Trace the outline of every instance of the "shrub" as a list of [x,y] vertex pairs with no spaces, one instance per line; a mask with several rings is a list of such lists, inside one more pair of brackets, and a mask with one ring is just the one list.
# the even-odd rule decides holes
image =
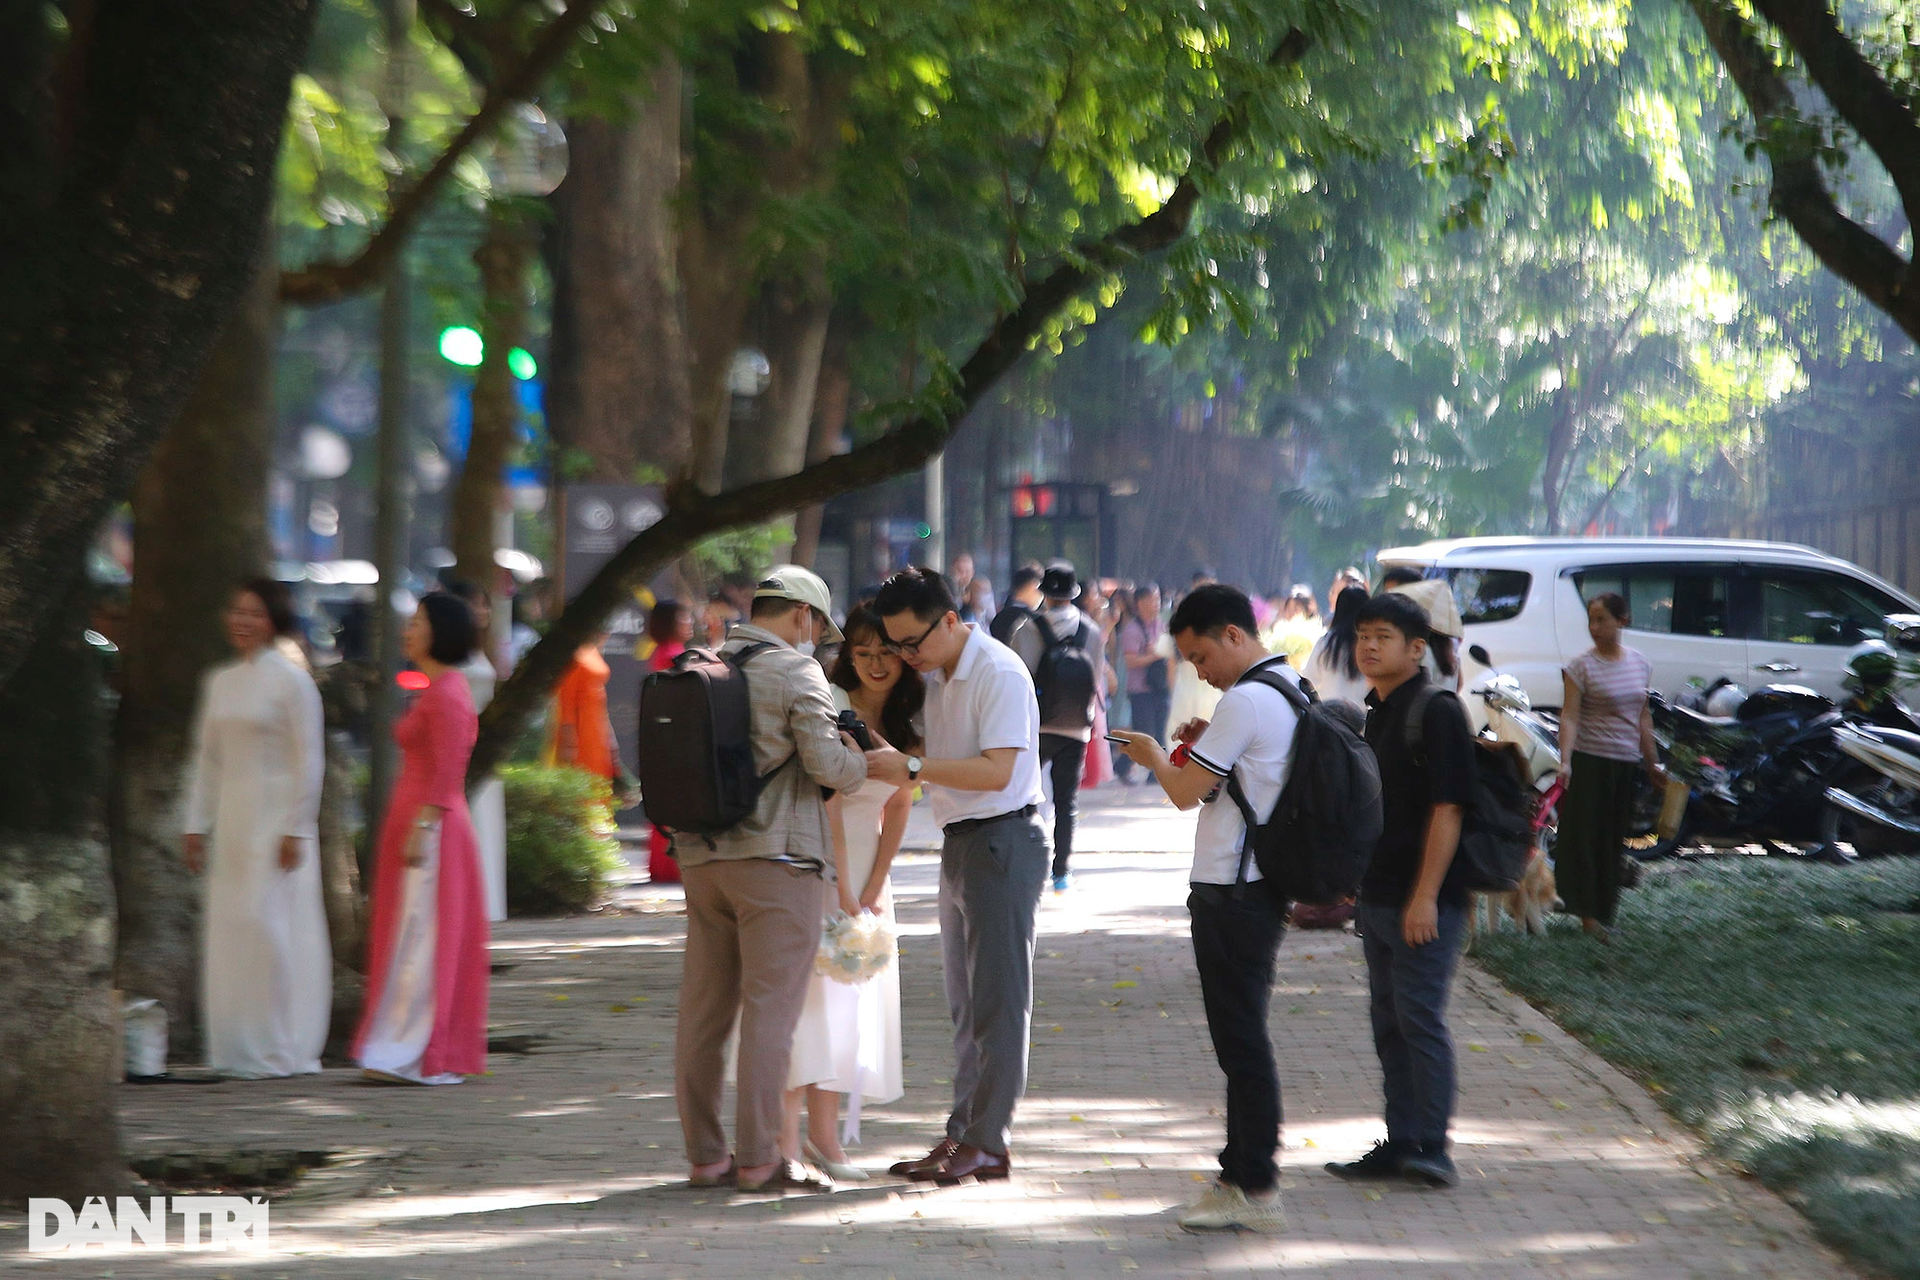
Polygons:
[[614,833],[609,782],[576,769],[518,765],[501,768],[499,775],[505,787],[506,831],[506,893],[512,914],[558,914],[584,910],[596,904],[608,893],[610,876],[624,865]]

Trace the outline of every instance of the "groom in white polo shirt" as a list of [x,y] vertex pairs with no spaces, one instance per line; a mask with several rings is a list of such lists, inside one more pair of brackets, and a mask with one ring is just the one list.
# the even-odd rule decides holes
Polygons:
[[912,568],[884,583],[872,607],[882,620],[888,646],[926,679],[923,759],[884,747],[868,754],[869,776],[903,786],[922,782],[944,832],[939,899],[945,982],[955,1030],[954,1104],[945,1137],[922,1159],[898,1163],[890,1171],[913,1180],[943,1183],[1006,1178],[1010,1171],[1009,1136],[1013,1111],[1025,1088],[1030,1036],[1035,917],[1050,858],[1047,836],[1036,815],[1043,796],[1038,756],[1039,712],[1031,675],[1020,657],[981,627],[961,623],[947,583],[932,569]]

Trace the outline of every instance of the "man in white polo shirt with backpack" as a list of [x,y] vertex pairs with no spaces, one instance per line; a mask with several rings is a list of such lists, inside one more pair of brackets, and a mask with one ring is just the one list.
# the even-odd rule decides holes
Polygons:
[[1174,759],[1150,735],[1116,730],[1130,759],[1152,772],[1174,804],[1183,810],[1202,807],[1196,828],[1189,903],[1193,943],[1208,1025],[1219,1066],[1226,1077],[1226,1139],[1218,1181],[1183,1211],[1178,1222],[1187,1229],[1283,1230],[1285,1224],[1277,1188],[1282,1099],[1267,1021],[1277,953],[1284,931],[1284,904],[1275,900],[1255,859],[1244,810],[1263,823],[1272,815],[1289,778],[1300,719],[1292,700],[1270,682],[1285,681],[1298,690],[1301,678],[1280,658],[1264,649],[1249,598],[1231,586],[1211,584],[1195,588],[1174,611],[1167,627],[1180,653],[1208,683],[1225,691],[1210,722],[1197,720],[1177,728]]

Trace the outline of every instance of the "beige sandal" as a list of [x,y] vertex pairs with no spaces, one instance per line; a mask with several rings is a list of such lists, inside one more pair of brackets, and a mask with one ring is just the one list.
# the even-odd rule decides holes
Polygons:
[[738,1191],[750,1193],[773,1191],[831,1192],[835,1189],[832,1180],[824,1175],[816,1173],[800,1162],[783,1158],[775,1164],[773,1171],[762,1181],[750,1182],[743,1178],[736,1178],[735,1186]]
[[693,1188],[713,1188],[733,1184],[737,1175],[737,1166],[734,1160],[730,1158],[726,1168],[720,1173],[708,1175],[689,1174],[688,1185]]

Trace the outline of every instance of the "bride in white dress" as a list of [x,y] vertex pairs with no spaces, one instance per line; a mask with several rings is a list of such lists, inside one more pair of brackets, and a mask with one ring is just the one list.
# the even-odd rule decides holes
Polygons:
[[[897,962],[863,984],[851,985],[813,975],[795,1036],[789,1075],[783,1155],[801,1159],[800,1112],[804,1103],[808,1124],[803,1153],[839,1181],[864,1181],[867,1174],[847,1162],[842,1142],[857,1143],[862,1104],[896,1101],[903,1093],[899,972]],[[834,834],[837,883],[826,885],[830,910],[877,913],[891,931],[895,924],[889,871],[904,834],[911,805],[910,791],[870,780],[827,804]],[[879,619],[864,609],[855,609],[843,628],[846,638],[831,674],[837,710],[853,710],[875,737],[909,750],[919,744],[917,716],[925,695],[918,676],[883,646]],[[849,1100],[844,1128],[836,1132],[842,1094]]]
[[190,871],[206,873],[201,1001],[207,1065],[232,1077],[259,1078],[318,1072],[331,1014],[331,957],[317,852],[317,819],[323,770],[323,718],[318,692],[310,676],[276,649],[275,638],[291,628],[292,616],[284,586],[270,580],[249,582],[236,591],[225,616],[226,634],[240,657],[207,673],[192,743],[183,858]]

